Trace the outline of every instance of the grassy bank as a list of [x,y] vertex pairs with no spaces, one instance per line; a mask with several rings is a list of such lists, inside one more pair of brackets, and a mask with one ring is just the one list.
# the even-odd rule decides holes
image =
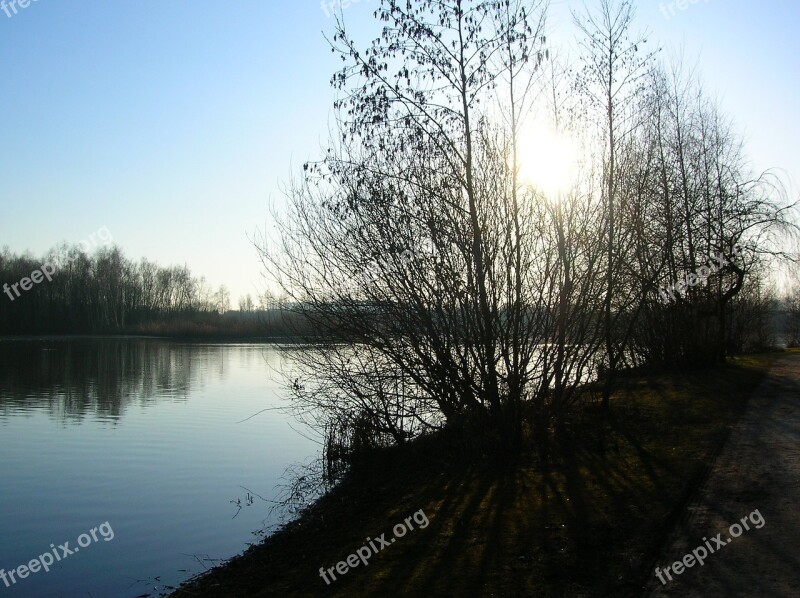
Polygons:
[[[424,438],[407,449],[386,451],[353,475],[294,522],[258,546],[178,590],[174,596],[375,596],[382,595],[445,596],[637,596],[649,576],[664,539],[708,470],[769,364],[781,354],[769,354],[733,360],[730,365],[708,372],[685,372],[627,379],[614,397],[612,418],[604,421],[589,409],[555,434],[548,454],[531,451],[514,463],[497,459],[465,459],[462,449],[439,437]],[[331,567],[383,532],[391,539],[393,526],[422,508],[431,524],[409,533],[371,558],[368,566],[356,566],[329,586],[319,576],[319,567]]]

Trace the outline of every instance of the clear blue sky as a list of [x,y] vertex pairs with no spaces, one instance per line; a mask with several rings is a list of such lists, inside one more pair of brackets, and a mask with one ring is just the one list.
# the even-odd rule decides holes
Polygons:
[[[10,18],[0,9],[0,245],[40,253],[61,241],[76,243],[106,225],[128,256],[189,265],[194,273],[231,289],[234,305],[239,295],[258,290],[261,266],[247,236],[258,228],[271,228],[269,202],[283,202],[281,188],[308,158],[319,156],[332,118],[330,76],[338,64],[321,35],[333,26],[317,0],[154,1],[150,0],[37,0]],[[682,48],[747,136],[749,153],[757,167],[780,166],[800,182],[800,126],[796,115],[800,102],[800,35],[800,1],[699,0],[667,19],[659,10],[660,0],[638,0],[638,22],[661,47]],[[379,0],[361,0],[343,10],[346,22],[367,37],[379,26],[370,17]],[[555,44],[568,43],[573,35],[567,11],[583,2],[563,0],[554,2],[550,40]]]

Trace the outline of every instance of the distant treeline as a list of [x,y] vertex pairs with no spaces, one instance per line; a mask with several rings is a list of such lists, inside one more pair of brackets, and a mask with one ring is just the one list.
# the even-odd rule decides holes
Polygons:
[[119,247],[102,247],[90,256],[78,247],[61,246],[41,257],[15,254],[5,247],[0,255],[0,283],[3,291],[0,295],[0,334],[12,335],[31,334],[85,334],[112,333],[186,336],[287,336],[294,328],[279,309],[255,310],[250,303],[247,313],[229,312],[231,295],[223,285],[214,291],[202,277],[194,277],[187,266],[162,266],[146,259],[136,262],[126,258]]

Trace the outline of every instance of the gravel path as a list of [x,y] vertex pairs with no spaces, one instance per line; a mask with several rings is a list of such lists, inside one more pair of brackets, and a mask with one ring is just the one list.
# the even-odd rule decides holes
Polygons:
[[[733,430],[706,480],[675,533],[668,549],[658,562],[665,585],[654,575],[646,594],[652,597],[800,597],[800,354],[779,359],[756,391],[740,421]],[[670,569],[671,582],[663,570],[701,546],[707,554],[698,549],[695,557],[687,559],[679,576]],[[704,559],[701,567],[696,558]]]

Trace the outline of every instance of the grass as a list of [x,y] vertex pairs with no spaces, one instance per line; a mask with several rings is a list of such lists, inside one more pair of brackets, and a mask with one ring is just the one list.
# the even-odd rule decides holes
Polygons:
[[[612,417],[603,420],[589,409],[573,419],[555,436],[547,457],[531,451],[513,463],[495,459],[466,460],[456,448],[435,437],[421,439],[408,449],[387,451],[350,477],[290,525],[234,560],[176,591],[175,596],[601,596],[640,596],[666,537],[700,483],[708,473],[729,432],[768,367],[782,352],[736,359],[719,369],[626,379],[612,400]],[[421,508],[431,522],[427,528],[413,531],[373,557],[367,567],[357,566],[327,587],[319,575],[319,567],[329,568],[381,533],[392,538],[392,527]]]

